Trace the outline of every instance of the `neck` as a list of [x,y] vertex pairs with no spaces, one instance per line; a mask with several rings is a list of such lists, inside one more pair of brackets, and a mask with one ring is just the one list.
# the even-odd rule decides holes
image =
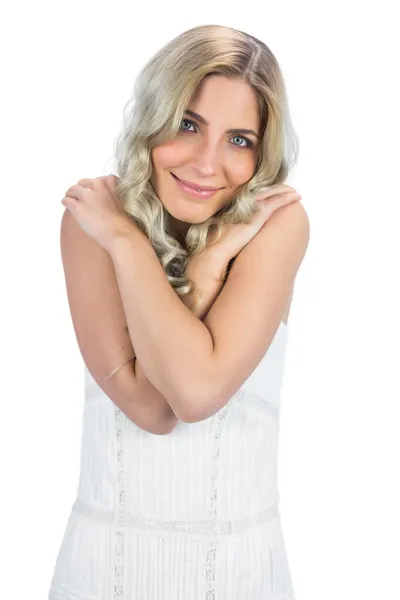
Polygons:
[[184,244],[186,235],[189,228],[191,224],[180,221],[176,219],[170,214],[168,217],[168,230],[169,234],[182,244]]

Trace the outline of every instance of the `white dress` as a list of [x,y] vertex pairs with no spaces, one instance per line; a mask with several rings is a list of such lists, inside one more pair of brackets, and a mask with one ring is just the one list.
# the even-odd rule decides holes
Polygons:
[[169,435],[156,435],[143,431],[125,416],[100,388],[85,366],[85,397],[79,485],[56,562],[49,592],[48,600],[248,600],[294,600],[292,585],[278,506],[277,467],[280,397],[287,340],[287,326],[282,321],[266,354],[247,380],[223,408],[211,417],[196,423],[179,422]]

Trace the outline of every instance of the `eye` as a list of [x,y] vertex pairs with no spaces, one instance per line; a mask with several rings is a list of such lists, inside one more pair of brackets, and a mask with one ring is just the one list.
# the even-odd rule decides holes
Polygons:
[[[251,148],[253,147],[253,143],[247,137],[240,135],[235,135],[233,139],[241,139],[246,141],[247,145],[245,146],[237,146],[240,147],[244,148],[247,147]],[[236,145],[238,144],[233,144]]]
[[[185,123],[184,122],[191,124],[193,126],[195,126],[195,124],[191,121],[187,119],[182,119],[181,123]],[[183,129],[186,131],[188,131],[188,129]]]
[[[254,145],[252,141],[246,137],[241,135],[235,135],[232,139],[240,139],[245,140],[246,144],[247,145],[243,145],[233,144],[233,145],[239,148],[253,148]],[[182,119],[181,124],[185,122],[189,124],[189,126],[192,126],[196,128],[196,124],[192,121],[188,119]],[[181,130],[184,131],[193,131],[187,128],[183,128],[181,125]]]

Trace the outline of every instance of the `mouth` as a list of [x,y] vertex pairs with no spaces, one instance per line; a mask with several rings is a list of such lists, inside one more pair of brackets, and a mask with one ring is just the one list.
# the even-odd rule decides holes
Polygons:
[[222,188],[213,187],[209,186],[202,186],[192,182],[178,178],[177,176],[172,173],[171,173],[173,176],[187,186],[190,187],[199,191],[217,191]]
[[208,198],[216,194],[219,190],[224,188],[218,188],[206,186],[198,186],[197,184],[184,180],[179,179],[177,176],[171,173],[172,177],[173,177],[180,188],[185,192],[193,196],[203,198]]

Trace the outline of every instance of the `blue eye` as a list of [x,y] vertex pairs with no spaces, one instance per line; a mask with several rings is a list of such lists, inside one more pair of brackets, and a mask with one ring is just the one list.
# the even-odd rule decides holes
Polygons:
[[[244,147],[242,148],[249,147],[253,147],[253,143],[246,137],[241,135],[236,135],[233,137],[238,138],[240,138],[246,141],[247,142],[247,146],[237,146],[240,147]],[[236,145],[235,143],[234,145]]]
[[[234,144],[236,147],[241,148],[253,148],[253,142],[246,137],[241,135],[235,135],[234,138],[230,138],[232,139],[236,138],[240,138],[246,141],[246,146]],[[196,128],[196,124],[192,121],[188,119],[184,118],[186,119],[182,119],[181,123],[185,122]],[[182,131],[191,131],[190,129],[180,127]]]
[[[183,119],[181,122],[181,123],[185,122],[189,123],[194,126],[195,126],[193,122],[187,119]],[[185,129],[186,131],[188,130],[186,129]]]

